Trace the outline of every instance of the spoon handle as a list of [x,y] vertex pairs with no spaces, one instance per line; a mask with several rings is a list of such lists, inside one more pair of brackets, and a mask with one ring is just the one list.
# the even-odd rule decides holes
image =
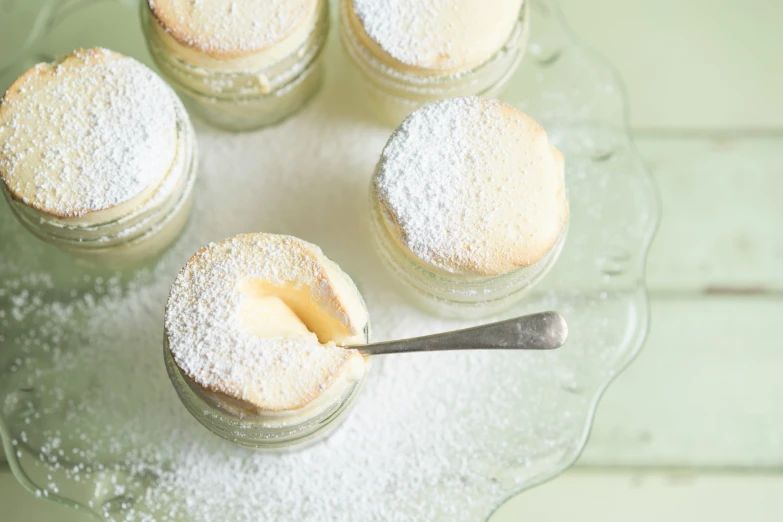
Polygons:
[[546,350],[557,348],[563,345],[568,335],[566,320],[557,312],[550,311],[520,317],[486,325],[428,336],[363,345],[354,347],[366,355],[380,355],[385,354],[430,351],[496,349]]

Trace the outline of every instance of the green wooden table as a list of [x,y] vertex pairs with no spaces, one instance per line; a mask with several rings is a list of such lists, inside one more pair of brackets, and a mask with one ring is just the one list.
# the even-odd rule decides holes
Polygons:
[[[631,101],[631,123],[637,145],[655,175],[663,203],[663,220],[650,257],[647,276],[652,300],[652,329],[646,347],[635,363],[609,389],[600,405],[590,442],[576,467],[552,482],[510,500],[491,522],[584,520],[606,522],[641,522],[667,520],[783,521],[783,423],[777,417],[783,398],[783,234],[783,113],[783,2],[751,0],[742,3],[730,0],[560,0],[567,19],[580,37],[615,65],[627,83]],[[34,498],[15,483],[8,470],[0,470],[0,518],[3,522],[76,521],[84,517]]]

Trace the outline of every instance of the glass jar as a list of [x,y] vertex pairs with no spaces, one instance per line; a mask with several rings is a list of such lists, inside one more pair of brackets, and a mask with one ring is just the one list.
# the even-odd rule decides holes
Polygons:
[[467,319],[495,315],[517,302],[544,277],[554,265],[562,250],[567,235],[568,221],[565,225],[553,247],[533,265],[519,268],[507,273],[489,276],[473,276],[449,273],[425,264],[414,257],[392,235],[383,221],[379,201],[371,190],[371,223],[377,251],[390,272],[400,281],[407,292],[423,309],[440,316]]
[[166,32],[156,20],[150,9],[147,1],[141,2],[142,27],[149,50],[163,77],[182,95],[188,107],[214,126],[231,131],[244,131],[253,130],[279,122],[298,111],[319,89],[323,76],[322,53],[328,33],[329,23],[328,6],[326,0],[319,0],[317,7],[316,23],[304,42],[296,49],[277,61],[262,68],[238,69],[197,65],[172,52],[162,40]]
[[469,70],[442,75],[435,75],[430,71],[415,72],[398,70],[378,60],[362,43],[349,20],[350,0],[340,0],[340,36],[369,107],[382,122],[390,126],[396,126],[411,113],[426,103],[452,97],[474,95],[495,98],[500,95],[523,57],[529,36],[529,0],[524,0],[515,24],[506,43],[487,61]]
[[[164,357],[167,373],[183,405],[202,425],[220,437],[242,446],[259,449],[273,449],[313,442],[326,436],[340,424],[363,387],[372,366],[372,357],[365,357],[361,375],[344,375],[319,397],[304,407],[297,410],[276,413],[260,413],[232,397],[205,389],[196,383],[178,367],[168,346],[168,340],[164,338]],[[364,328],[365,343],[370,343],[369,325]]]
[[60,218],[37,210],[13,198],[4,183],[0,183],[2,190],[14,214],[27,229],[40,239],[92,264],[118,268],[139,265],[160,255],[178,236],[187,222],[192,204],[192,193],[195,182],[198,162],[196,137],[185,108],[173,92],[169,89],[175,107],[176,121],[176,150],[173,163],[160,185],[146,201],[140,205],[129,207],[126,212],[118,216],[116,212],[97,211],[81,218]]

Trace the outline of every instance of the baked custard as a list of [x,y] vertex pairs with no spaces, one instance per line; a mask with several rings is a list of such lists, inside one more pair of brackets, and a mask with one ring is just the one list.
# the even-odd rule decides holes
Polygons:
[[362,297],[351,279],[315,245],[290,236],[256,233],[242,235],[209,245],[195,254],[180,272],[172,286],[165,312],[165,355],[168,372],[183,403],[200,422],[218,435],[242,445],[261,448],[298,444],[333,429],[361,388],[370,365],[362,353],[345,347],[369,342],[369,316]]
[[495,313],[515,302],[542,277],[555,262],[565,239],[568,217],[563,156],[548,140],[545,130],[528,116],[512,106],[499,101],[475,97],[460,97],[429,104],[413,113],[393,133],[383,151],[371,183],[371,211],[375,234],[382,257],[401,280],[429,308],[443,315],[465,315],[473,317],[478,313]]
[[142,23],[151,54],[166,79],[184,96],[190,107],[215,126],[234,131],[250,130],[278,122],[297,111],[317,92],[322,80],[322,52],[328,31],[328,6],[326,0],[270,0],[247,2],[228,0],[146,0],[142,5]]
[[345,0],[341,0],[341,39],[365,88],[371,106],[384,121],[395,126],[406,116],[425,103],[456,96],[475,95],[494,97],[500,93],[523,56],[528,38],[529,13],[528,0]]
[[197,164],[195,136],[186,112],[173,90],[150,69],[133,59],[105,49],[77,49],[52,63],[41,63],[30,69],[11,85],[0,102],[0,185],[16,217],[35,235],[47,242],[95,263],[114,265],[132,264],[155,256],[174,240],[187,220]]

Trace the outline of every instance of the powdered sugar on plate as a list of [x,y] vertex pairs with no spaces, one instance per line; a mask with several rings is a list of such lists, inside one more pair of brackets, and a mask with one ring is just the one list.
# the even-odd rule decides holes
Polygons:
[[[390,131],[370,124],[372,114],[355,103],[357,95],[346,79],[340,47],[332,44],[327,51],[327,80],[323,90],[303,112],[278,127],[238,136],[199,127],[201,165],[192,220],[182,238],[154,267],[130,274],[99,274],[81,267],[62,253],[39,242],[14,221],[5,204],[0,207],[0,389],[3,438],[41,497],[69,497],[112,520],[222,522],[423,521],[474,522],[483,520],[510,494],[547,478],[569,464],[582,446],[597,393],[638,348],[646,310],[634,263],[650,224],[638,171],[627,168],[629,156],[622,133],[607,134],[613,147],[612,161],[592,162],[593,127],[547,126],[561,144],[585,142],[568,150],[572,219],[569,241],[552,272],[533,295],[506,315],[556,309],[569,320],[569,344],[551,353],[441,353],[377,358],[366,386],[346,421],[324,442],[292,453],[268,454],[241,449],[211,434],[185,411],[172,387],[163,365],[163,312],[170,285],[190,256],[205,244],[245,232],[264,231],[294,235],[317,244],[355,280],[367,302],[376,340],[415,336],[472,325],[472,321],[444,321],[422,313],[404,298],[372,249],[367,203],[369,179]],[[597,261],[608,243],[628,250],[623,273],[603,274]],[[550,87],[551,105],[527,107],[534,117],[542,110],[563,110],[574,83]],[[589,103],[597,103],[597,91],[589,90]],[[571,111],[586,107],[571,100]]]

